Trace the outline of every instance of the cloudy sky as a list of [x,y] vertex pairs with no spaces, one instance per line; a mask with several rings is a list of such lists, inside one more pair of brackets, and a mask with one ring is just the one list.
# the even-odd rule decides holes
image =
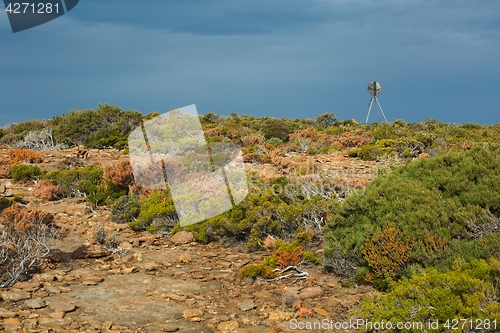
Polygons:
[[[143,0],[82,0],[71,12],[49,23],[13,34],[3,6],[0,15],[0,125],[33,119],[49,119],[73,109],[97,108],[98,103],[107,103],[144,113],[155,111],[163,112],[195,103],[200,114],[212,112],[228,115],[233,112],[246,115],[298,118],[313,118],[324,112],[331,112],[341,119],[361,119],[371,96],[366,91],[367,83],[375,79],[383,85],[379,100],[389,121],[400,119],[410,122],[431,118],[453,123],[473,122],[483,124],[500,123],[500,90],[497,84],[500,77],[500,0],[451,1],[423,0]],[[370,121],[378,120],[373,112]]]

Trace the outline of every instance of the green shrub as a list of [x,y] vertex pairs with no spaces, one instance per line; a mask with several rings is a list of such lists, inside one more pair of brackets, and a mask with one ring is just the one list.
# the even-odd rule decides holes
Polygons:
[[130,228],[137,231],[140,230],[146,230],[147,227],[149,231],[155,231],[170,232],[173,227],[178,223],[178,220],[173,201],[170,195],[167,191],[157,191],[152,193],[149,198],[141,199],[139,202],[140,208],[140,212],[137,218],[137,220],[129,223]]
[[278,138],[274,137],[266,141],[269,144],[273,145],[277,147],[281,145],[283,142],[284,141]]
[[269,118],[264,123],[261,129],[266,140],[273,138],[278,138],[283,142],[287,142],[289,138],[288,135],[292,132],[289,124],[285,121],[281,119]]
[[241,269],[239,273],[239,278],[243,280],[243,279],[250,278],[256,278],[259,276],[265,279],[271,279],[276,277],[277,275],[273,270],[273,269],[269,267],[262,264],[248,264]]
[[322,261],[312,252],[310,251],[304,251],[302,254],[302,256],[303,260],[307,261],[310,263],[317,265],[321,264]]
[[347,154],[352,157],[359,157],[365,160],[375,160],[381,158],[414,158],[424,151],[424,145],[420,142],[411,138],[404,139],[387,139],[379,140],[372,144],[366,145],[360,148],[352,150]]
[[[428,325],[429,321],[434,322],[439,321],[439,325],[428,331],[433,332],[442,332],[451,327],[446,327],[446,323],[451,324],[453,319],[462,318],[473,321],[474,325],[488,319],[490,323],[496,320],[496,327],[490,326],[484,330],[490,332],[497,331],[500,318],[500,304],[497,300],[500,295],[498,287],[500,280],[500,261],[491,257],[488,261],[475,259],[465,265],[461,259],[456,260],[451,271],[440,272],[434,268],[429,268],[409,278],[405,277],[391,286],[391,290],[386,294],[375,294],[362,300],[359,308],[354,312],[369,322],[421,322]],[[405,332],[422,332],[422,328],[405,330]],[[459,322],[459,329],[463,322]],[[361,329],[366,332],[371,330]]]
[[36,165],[29,165],[22,164],[18,165],[13,165],[11,168],[11,173],[13,180],[17,181],[21,181],[25,182],[29,180],[35,180],[39,179],[42,174],[42,172],[40,168]]
[[[496,145],[482,145],[476,144],[470,151],[451,151],[443,155],[428,159],[419,159],[405,165],[395,168],[393,172],[380,176],[368,185],[362,193],[348,196],[341,206],[333,211],[325,229],[325,259],[332,262],[345,263],[350,262],[351,267],[371,267],[373,274],[374,264],[369,254],[363,251],[368,241],[381,231],[386,223],[391,223],[405,235],[411,248],[409,258],[402,261],[398,271],[403,270],[412,263],[427,267],[436,267],[441,270],[450,268],[455,258],[461,257],[468,261],[477,258],[487,259],[493,253],[499,253],[500,243],[500,234],[494,231],[500,212],[500,198],[498,185],[500,181],[500,148]],[[344,269],[345,265],[329,268],[340,273]]]
[[112,206],[111,213],[112,221],[118,223],[128,223],[136,220],[139,216],[141,210],[141,206],[137,195],[131,193],[131,194],[124,196],[117,199]]
[[89,165],[84,167],[70,170],[63,169],[54,171],[44,176],[44,179],[48,180],[54,185],[58,185],[71,197],[76,197],[85,196],[87,202],[93,205],[100,205],[113,202],[111,201],[127,194],[127,190],[121,188],[112,182],[111,179],[103,180],[103,169],[101,166],[93,165]]

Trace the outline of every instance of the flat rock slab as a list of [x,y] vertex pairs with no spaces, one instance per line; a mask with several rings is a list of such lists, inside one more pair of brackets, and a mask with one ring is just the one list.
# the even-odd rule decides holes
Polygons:
[[1,298],[5,301],[17,302],[31,298],[31,294],[28,292],[23,291],[14,289],[13,289],[9,291],[5,291],[0,294]]
[[48,304],[47,304],[49,308],[50,309],[55,312],[70,312],[75,310],[76,308],[75,304],[74,304],[67,302],[58,302],[54,301],[56,302],[48,302]]
[[314,287],[306,288],[302,289],[299,295],[301,299],[304,299],[318,297],[323,295],[324,293],[323,289],[321,287],[317,286],[318,287]]
[[63,294],[50,296],[45,298],[50,309],[50,302],[63,301],[62,303],[68,305],[76,305],[77,309],[75,314],[90,317],[101,322],[111,322],[115,325],[130,327],[140,326],[145,328],[148,333],[148,328],[159,330],[157,325],[164,324],[168,321],[171,329],[182,328],[182,332],[208,332],[207,328],[199,323],[193,322],[183,317],[184,311],[188,309],[189,305],[185,303],[179,303],[173,299],[163,298],[161,294],[180,295],[194,295],[195,293],[201,295],[220,289],[220,283],[208,283],[185,281],[176,278],[153,276],[141,272],[137,273],[110,275],[102,282],[90,288],[81,284],[72,286],[70,292]]
[[242,302],[241,301],[238,305],[238,308],[242,311],[248,311],[253,309],[257,307],[256,306],[255,303],[251,300],[247,300]]
[[175,234],[175,235],[170,238],[170,241],[176,245],[180,245],[190,243],[195,241],[194,237],[191,232],[182,231]]
[[30,299],[24,301],[23,306],[27,309],[39,309],[44,308],[46,307],[46,303],[43,300],[39,299]]

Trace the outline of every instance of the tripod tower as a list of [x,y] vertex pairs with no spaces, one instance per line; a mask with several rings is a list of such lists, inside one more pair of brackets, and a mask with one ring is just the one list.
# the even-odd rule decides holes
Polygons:
[[366,113],[366,118],[365,123],[367,123],[370,115],[371,109],[374,103],[376,108],[379,121],[380,121],[380,115],[381,113],[383,117],[385,122],[387,122],[387,120],[380,104],[376,96],[381,92],[381,87],[380,83],[376,81],[371,81],[368,85],[367,89],[369,94],[373,96],[372,97],[363,116],[364,119]]

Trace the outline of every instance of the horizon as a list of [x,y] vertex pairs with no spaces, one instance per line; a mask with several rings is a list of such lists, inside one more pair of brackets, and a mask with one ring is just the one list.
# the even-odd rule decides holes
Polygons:
[[[67,14],[40,26],[13,34],[6,13],[0,13],[0,37],[3,46],[0,52],[0,123],[5,125],[36,119],[49,119],[76,109],[94,109],[100,104],[116,105],[125,110],[137,110],[145,114],[156,111],[161,113],[195,103],[201,115],[210,112],[227,116],[234,112],[240,115],[296,119],[313,118],[325,112],[334,113],[338,119],[354,119],[360,122],[370,99],[367,89],[368,83],[375,80],[382,84],[382,93],[377,96],[389,122],[400,119],[410,124],[429,118],[452,124],[474,123],[491,125],[499,123],[498,94],[495,83],[500,74],[499,43],[500,3],[482,0],[472,3],[465,1],[450,3],[414,0],[402,3],[392,0],[371,1],[319,0],[275,0],[271,2],[231,0],[167,2],[148,0],[142,1],[140,6],[129,0],[119,2],[88,0],[80,3]],[[378,119],[373,112],[368,122]]]

